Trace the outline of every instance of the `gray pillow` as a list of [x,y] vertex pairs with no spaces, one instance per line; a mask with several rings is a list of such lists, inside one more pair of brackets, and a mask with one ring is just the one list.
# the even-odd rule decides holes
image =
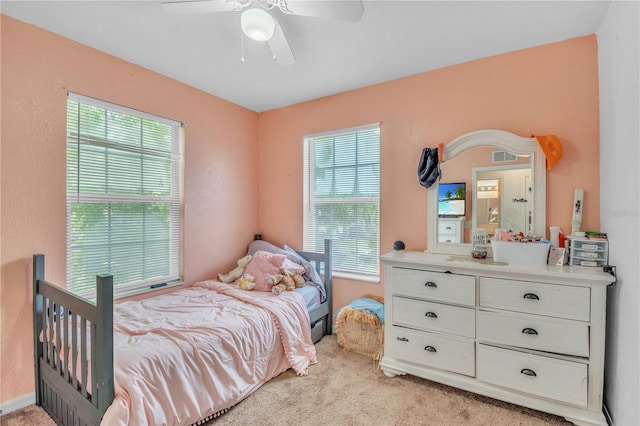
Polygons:
[[288,257],[293,261],[297,261],[305,268],[305,272],[308,283],[312,285],[318,289],[320,293],[321,299],[321,303],[326,300],[326,293],[323,282],[320,276],[314,267],[309,261],[304,258],[293,249],[286,245],[284,247]]
[[247,254],[253,255],[256,252],[260,250],[269,252],[270,253],[286,255],[289,254],[285,250],[270,243],[264,240],[255,240],[250,243]]

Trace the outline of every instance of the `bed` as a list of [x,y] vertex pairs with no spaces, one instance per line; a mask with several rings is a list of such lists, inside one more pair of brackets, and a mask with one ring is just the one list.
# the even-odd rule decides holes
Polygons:
[[[295,251],[285,246],[283,253],[306,267],[323,281],[324,294],[314,296],[310,286],[277,295],[266,292],[245,291],[215,280],[202,281],[176,291],[142,300],[113,304],[113,280],[111,276],[96,276],[96,302],[92,303],[46,281],[43,255],[33,256],[34,316],[34,341],[36,404],[42,406],[57,423],[65,425],[130,424],[196,424],[217,417],[248,396],[270,379],[291,368],[299,375],[306,374],[308,366],[316,362],[314,343],[331,332],[331,240],[324,240],[324,253]],[[268,243],[255,241],[249,246],[263,249]]]

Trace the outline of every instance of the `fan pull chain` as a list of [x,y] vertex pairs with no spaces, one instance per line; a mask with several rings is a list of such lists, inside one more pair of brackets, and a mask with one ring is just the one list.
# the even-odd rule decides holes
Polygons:
[[241,32],[241,59],[240,57],[241,63],[243,63],[245,62],[244,55],[244,33],[241,29],[240,34]]

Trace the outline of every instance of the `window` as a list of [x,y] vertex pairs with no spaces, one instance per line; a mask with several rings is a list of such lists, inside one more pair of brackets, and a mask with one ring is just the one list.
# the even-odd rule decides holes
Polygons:
[[69,93],[67,105],[67,286],[69,290],[89,298],[94,298],[96,274],[110,274],[114,276],[114,294],[118,297],[142,292],[160,286],[179,282],[181,275],[181,146],[180,123],[79,95]]
[[379,210],[380,176],[380,131],[379,124],[304,137],[304,250],[322,251],[325,237],[333,240],[333,270],[336,275],[351,276],[361,279],[377,280],[379,276]]

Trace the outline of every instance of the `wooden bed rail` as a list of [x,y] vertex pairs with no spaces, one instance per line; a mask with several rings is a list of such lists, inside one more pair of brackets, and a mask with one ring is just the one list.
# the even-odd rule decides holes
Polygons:
[[44,255],[33,255],[34,353],[35,369],[36,403],[44,408],[58,424],[99,424],[103,414],[114,400],[113,358],[113,276],[96,276],[96,304],[92,303],[46,281],[44,274]]
[[310,311],[310,318],[312,323],[325,317],[324,329],[324,334],[328,335],[332,334],[332,259],[332,239],[324,239],[324,253],[320,253],[303,251],[296,251],[302,256],[313,264],[319,275],[323,276],[323,280],[326,292],[326,301],[316,308]]

